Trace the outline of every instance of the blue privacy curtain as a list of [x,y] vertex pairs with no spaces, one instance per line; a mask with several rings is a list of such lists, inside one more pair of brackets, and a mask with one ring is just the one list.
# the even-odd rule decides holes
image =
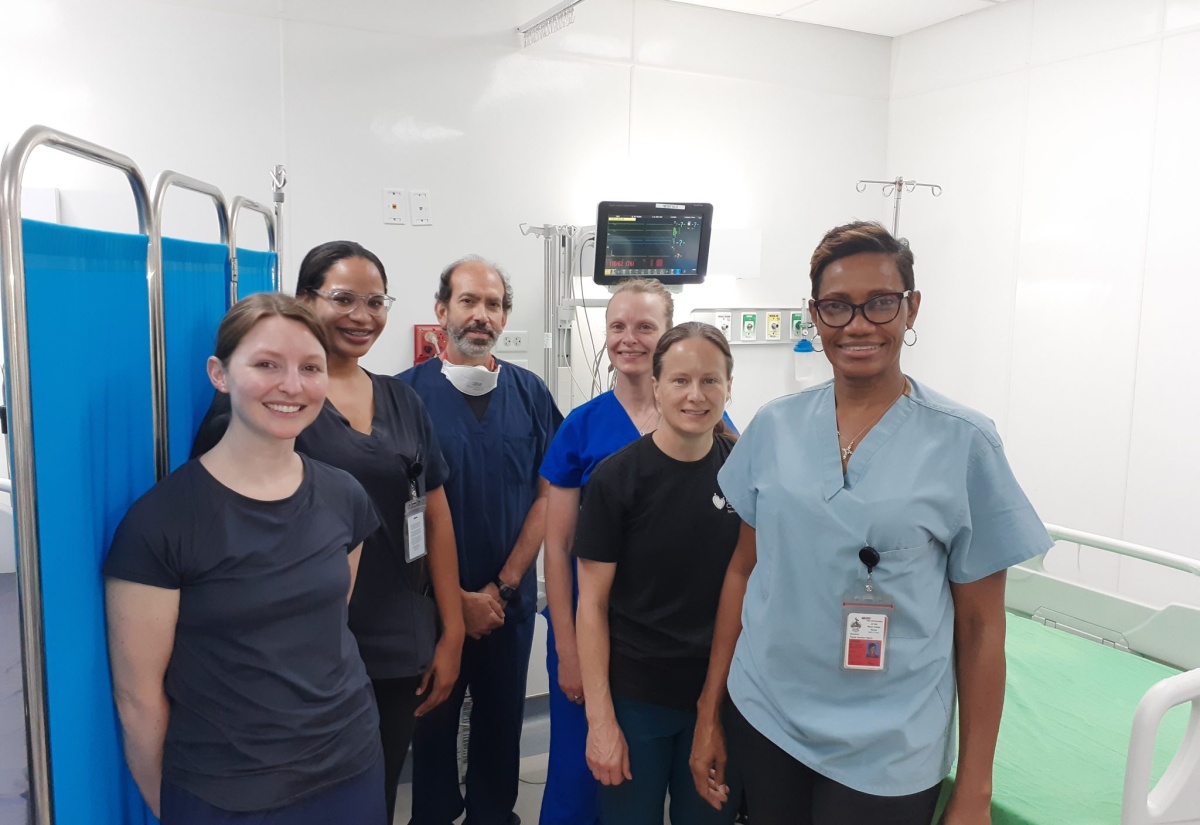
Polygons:
[[[225,244],[210,244],[162,238],[163,261],[164,315],[165,323],[170,469],[174,470],[188,459],[195,434],[212,400],[214,391],[206,372],[207,358],[213,354],[216,331],[227,308],[229,292],[227,277],[229,250]],[[267,280],[269,290],[270,270],[268,263]]]
[[264,252],[237,248],[238,270],[238,298],[241,299],[258,292],[273,291],[272,272],[276,257],[275,252]]
[[62,825],[155,822],[142,803],[125,765],[108,667],[101,566],[115,528],[132,502],[154,483],[150,346],[146,272],[147,238],[28,221],[23,222],[37,506],[41,558],[51,771],[56,821]]

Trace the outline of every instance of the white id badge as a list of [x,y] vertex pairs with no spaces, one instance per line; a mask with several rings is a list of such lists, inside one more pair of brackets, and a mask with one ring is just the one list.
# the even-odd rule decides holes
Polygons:
[[888,634],[894,611],[894,605],[889,599],[876,592],[844,597],[842,605],[844,632],[843,657],[843,669],[862,671],[887,671]]
[[408,501],[405,505],[405,532],[404,541],[406,562],[410,563],[426,556],[425,533],[425,522],[426,500],[425,496],[421,496]]

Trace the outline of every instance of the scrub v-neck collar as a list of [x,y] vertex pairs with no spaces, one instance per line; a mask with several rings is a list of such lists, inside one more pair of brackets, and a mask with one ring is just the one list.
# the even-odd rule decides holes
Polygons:
[[873,457],[911,414],[916,405],[908,393],[898,398],[882,417],[857,444],[847,463],[846,470],[843,475],[837,431],[836,408],[834,390],[831,382],[817,413],[817,433],[822,442],[829,444],[829,449],[821,451],[820,467],[824,497],[827,502],[843,489],[853,489],[865,473]]

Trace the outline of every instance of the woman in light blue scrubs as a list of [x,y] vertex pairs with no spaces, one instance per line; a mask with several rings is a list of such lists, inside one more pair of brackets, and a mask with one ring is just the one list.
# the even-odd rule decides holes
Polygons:
[[715,806],[724,803],[726,762],[742,776],[753,825],[927,825],[932,819],[941,787],[955,756],[954,707],[959,708],[958,777],[943,820],[946,825],[990,822],[992,762],[1004,698],[1005,569],[1045,551],[1053,543],[1013,476],[992,421],[904,375],[899,365],[903,345],[915,343],[920,294],[915,290],[912,251],[876,223],[857,222],[831,230],[812,254],[812,313],[835,379],[765,405],[747,428],[718,477],[723,493],[744,521],[723,588],[708,675],[701,699],[691,762],[696,788]]

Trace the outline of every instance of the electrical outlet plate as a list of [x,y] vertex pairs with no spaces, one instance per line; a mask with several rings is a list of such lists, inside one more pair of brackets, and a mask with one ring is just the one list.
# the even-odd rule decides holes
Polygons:
[[740,341],[753,341],[757,339],[757,333],[758,313],[751,312],[741,313]]
[[383,189],[382,196],[383,223],[389,225],[405,225],[409,222],[408,197],[407,192],[402,189]]
[[412,225],[417,226],[432,226],[433,220],[430,199],[430,194],[428,190],[410,190],[410,198]]
[[720,330],[727,340],[732,340],[732,313],[728,311],[715,312],[715,326]]
[[506,330],[500,334],[494,350],[498,352],[524,352],[528,351],[529,343],[528,333],[526,331],[514,330]]
[[782,326],[782,313],[778,311],[768,311],[766,314],[766,340],[776,341],[781,340]]

